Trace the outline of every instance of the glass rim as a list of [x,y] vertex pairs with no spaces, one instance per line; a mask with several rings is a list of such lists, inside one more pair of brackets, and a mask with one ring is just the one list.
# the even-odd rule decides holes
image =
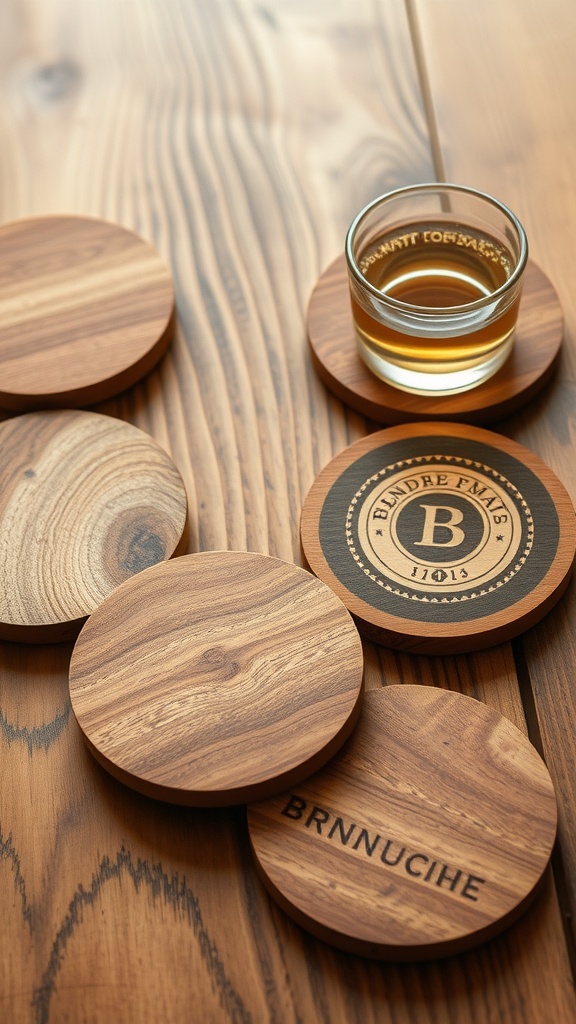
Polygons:
[[[528,243],[525,230],[519,219],[507,205],[489,194],[470,186],[444,182],[427,182],[402,187],[380,195],[360,210],[347,230],[345,245],[345,256],[349,271],[361,287],[374,297],[400,311],[434,317],[459,314],[483,308],[501,297],[518,283],[525,269],[528,257]],[[416,305],[388,296],[369,282],[360,270],[352,251],[352,244],[354,236],[361,224],[373,210],[387,200],[422,192],[429,193],[442,190],[453,193],[462,193],[473,196],[493,206],[506,216],[515,229],[520,243],[520,250],[516,266],[509,278],[489,295],[462,305],[437,307]]]

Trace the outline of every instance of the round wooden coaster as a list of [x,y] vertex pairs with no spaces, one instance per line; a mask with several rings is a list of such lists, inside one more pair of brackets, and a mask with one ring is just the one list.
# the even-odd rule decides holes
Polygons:
[[314,365],[327,387],[345,403],[376,422],[394,424],[425,419],[447,419],[477,423],[487,423],[512,413],[528,402],[547,382],[553,373],[561,345],[564,327],[562,311],[556,292],[546,275],[530,260],[527,265],[514,345],[511,356],[497,374],[478,387],[456,395],[433,397],[411,394],[388,385],[373,375],[358,355],[350,306],[346,263],[343,253],[327,269],[319,280],[311,296],[308,312],[308,335]]
[[301,518],[302,549],[312,570],[334,590],[354,616],[360,630],[369,638],[389,646],[422,653],[453,653],[486,647],[508,640],[540,620],[562,595],[570,577],[576,551],[576,522],[570,497],[553,472],[532,453],[505,437],[468,425],[431,422],[395,426],[366,437],[342,452],[319,474],[306,499]]
[[318,774],[273,799],[248,808],[249,833],[259,872],[271,895],[292,918],[315,935],[345,950],[367,956],[403,960],[434,958],[464,951],[502,930],[520,915],[536,892],[551,853],[556,831],[556,803],[550,776],[538,753],[519,730],[492,708],[461,694],[424,686],[397,685],[367,692],[358,726],[340,753]]
[[78,638],[71,661],[70,690],[73,709],[88,746],[98,761],[122,782],[150,796],[177,803],[199,806],[229,805],[266,796],[299,782],[333,755],[349,735],[359,715],[363,681],[362,644],[349,614],[330,589],[302,568],[258,553],[211,551],[182,557],[152,568],[123,584],[91,616]]
[[174,331],[174,296],[169,272],[152,246],[129,230],[101,220],[76,216],[47,216],[8,223],[0,228],[0,407],[14,410],[82,406],[104,400],[140,380],[154,365],[166,350]]
[[149,436],[122,420],[89,412],[69,410],[29,413],[0,423],[0,639],[28,642],[53,642],[75,637],[88,614],[119,584],[146,567],[171,556],[184,540],[187,510],[186,492],[179,473],[166,452]]

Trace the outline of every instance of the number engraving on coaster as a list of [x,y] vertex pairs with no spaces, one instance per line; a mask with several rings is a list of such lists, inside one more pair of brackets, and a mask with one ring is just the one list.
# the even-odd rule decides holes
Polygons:
[[386,467],[366,481],[353,497],[347,513],[346,534],[350,553],[362,571],[370,564],[369,579],[409,600],[464,600],[477,597],[508,582],[525,562],[533,546],[533,519],[530,509],[515,485],[490,467],[459,458],[438,455],[421,460],[411,459]]

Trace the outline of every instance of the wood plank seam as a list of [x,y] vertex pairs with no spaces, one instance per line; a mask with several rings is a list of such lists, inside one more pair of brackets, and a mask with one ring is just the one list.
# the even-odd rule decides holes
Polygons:
[[417,13],[414,6],[413,0],[405,0],[406,12],[410,35],[414,53],[414,59],[418,77],[431,148],[431,153],[437,181],[446,181],[446,174],[432,96]]
[[[512,642],[512,649],[518,684],[520,698],[524,712],[529,739],[544,761],[546,761],[536,704],[529,668],[524,650],[522,637]],[[576,987],[576,938],[574,934],[574,920],[570,905],[570,891],[567,882],[566,867],[563,856],[561,838],[559,834],[554,847],[551,859],[552,874],[559,904],[568,958],[573,979]],[[559,820],[559,833],[563,825]]]

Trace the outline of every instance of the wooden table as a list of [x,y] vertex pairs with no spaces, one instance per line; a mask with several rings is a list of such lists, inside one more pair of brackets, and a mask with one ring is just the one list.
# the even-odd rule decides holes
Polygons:
[[[527,228],[533,259],[550,275],[567,317],[564,351],[558,375],[536,402],[494,428],[529,447],[552,467],[576,500],[574,398],[576,371],[576,186],[576,7],[571,0],[483,0],[277,0],[3,0],[0,10],[0,221],[49,212],[97,215],[134,229],[157,247],[171,269],[177,293],[178,331],[169,353],[140,385],[97,408],[147,430],[171,453],[185,480],[190,508],[189,550],[246,548],[299,562],[298,521],[303,498],[319,470],[348,443],[375,428],[328,394],[310,365],[305,326],[306,302],[322,270],[340,253],[349,220],[368,200],[391,188],[423,180],[452,179],[494,193],[516,211]],[[560,804],[559,838],[545,889],[523,919],[499,938],[468,954],[422,965],[386,965],[341,954],[307,936],[271,903],[255,875],[248,847],[244,810],[183,810],[139,796],[108,776],[87,753],[70,709],[67,685],[70,646],[0,646],[0,919],[2,923],[0,1019],[7,1024],[235,1022],[405,1024],[566,1024],[575,1020],[576,798],[575,594],[573,584],[552,614],[518,641],[476,654],[426,659],[365,644],[367,686],[414,681],[461,691],[493,705],[528,734],[547,760]]]

